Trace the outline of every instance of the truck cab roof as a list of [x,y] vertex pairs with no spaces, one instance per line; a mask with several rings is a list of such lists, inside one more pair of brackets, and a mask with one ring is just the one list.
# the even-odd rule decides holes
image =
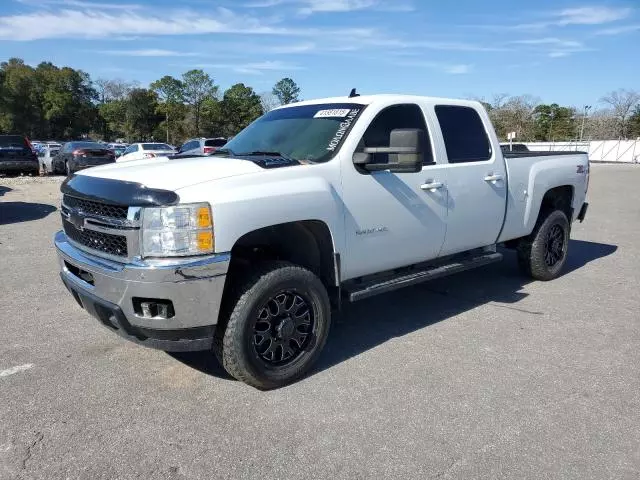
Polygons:
[[294,107],[299,106],[332,103],[368,105],[380,103],[385,104],[410,103],[419,103],[426,102],[436,104],[442,103],[452,105],[468,106],[474,108],[482,108],[480,102],[472,100],[457,99],[453,99],[441,97],[436,97],[413,95],[391,94],[375,94],[373,95],[361,95],[353,97],[346,96],[340,97],[330,97],[303,101],[289,104],[278,107],[278,109]]
[[407,103],[421,103],[425,102],[429,103],[438,104],[443,103],[449,105],[457,105],[466,106],[474,108],[482,107],[480,102],[473,100],[463,100],[451,98],[437,97],[430,97],[418,95],[402,95],[390,93],[382,93],[373,95],[360,95],[356,97],[334,97],[320,98],[312,100],[305,100],[301,102],[291,103],[278,107],[278,109],[296,107],[307,105],[316,105],[326,103],[352,103],[356,105],[388,104]]

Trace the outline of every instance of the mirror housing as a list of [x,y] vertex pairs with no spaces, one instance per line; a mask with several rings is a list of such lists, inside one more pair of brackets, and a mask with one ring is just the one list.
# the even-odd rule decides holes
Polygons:
[[[427,132],[422,129],[395,129],[390,132],[389,147],[381,147],[365,148],[361,151],[354,154],[353,159],[353,163],[370,172],[388,170],[395,173],[414,173],[422,170],[425,153],[427,151],[428,139]],[[389,154],[389,163],[371,163],[374,159],[375,154]]]

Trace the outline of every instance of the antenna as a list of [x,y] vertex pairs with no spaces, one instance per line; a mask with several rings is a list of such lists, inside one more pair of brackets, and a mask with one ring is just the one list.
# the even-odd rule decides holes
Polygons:
[[349,96],[349,98],[352,98],[360,96],[361,95],[356,92],[356,88],[353,88],[350,93]]

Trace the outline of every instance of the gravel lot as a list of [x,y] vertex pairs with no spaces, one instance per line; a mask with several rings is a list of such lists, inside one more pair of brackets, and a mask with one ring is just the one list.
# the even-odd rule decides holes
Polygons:
[[130,344],[102,327],[77,306],[60,281],[51,237],[59,227],[59,178],[0,179],[0,282],[2,294],[0,325],[0,479],[117,478],[179,479],[188,478],[379,478],[640,479],[640,167],[632,165],[594,165],[589,196],[591,206],[585,223],[575,225],[566,275],[550,283],[536,283],[519,276],[512,254],[499,264],[355,304],[337,319],[317,370],[301,382],[276,391],[260,392],[227,377],[210,354],[171,355]]

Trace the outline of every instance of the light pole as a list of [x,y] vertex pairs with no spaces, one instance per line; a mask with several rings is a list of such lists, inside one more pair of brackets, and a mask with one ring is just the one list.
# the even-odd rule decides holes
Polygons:
[[580,141],[582,141],[584,132],[585,124],[588,113],[588,112],[592,107],[589,105],[585,105],[584,107],[584,111],[581,128],[580,135]]

